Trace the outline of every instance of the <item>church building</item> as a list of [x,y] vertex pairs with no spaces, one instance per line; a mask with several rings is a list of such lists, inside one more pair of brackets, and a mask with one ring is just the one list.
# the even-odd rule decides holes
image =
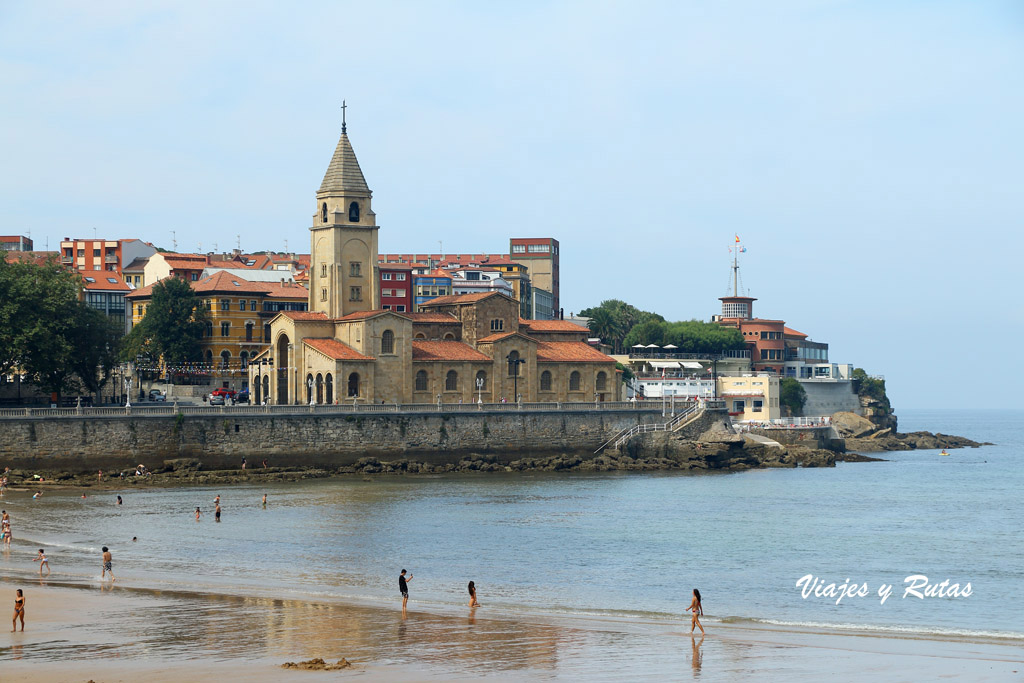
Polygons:
[[521,319],[519,302],[499,291],[440,297],[423,305],[418,313],[383,310],[378,287],[378,230],[371,195],[343,124],[341,136],[316,196],[316,209],[310,230],[309,311],[284,311],[270,321],[270,347],[254,359],[248,370],[254,401],[278,404],[330,404],[351,401],[363,403],[514,402],[519,397],[523,402],[586,402],[619,400],[621,383],[613,359],[587,344],[588,329],[566,321]]

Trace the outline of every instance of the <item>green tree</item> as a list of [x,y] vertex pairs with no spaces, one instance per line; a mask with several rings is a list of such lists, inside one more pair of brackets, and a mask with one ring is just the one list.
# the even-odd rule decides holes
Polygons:
[[118,352],[122,337],[120,327],[101,312],[83,305],[79,309],[70,330],[76,341],[76,351],[73,359],[72,366],[83,387],[93,394],[98,394],[110,378],[117,361]]
[[789,377],[780,378],[780,404],[787,409],[790,416],[801,416],[806,402],[806,393],[799,381],[794,378]]
[[162,357],[166,364],[176,364],[201,360],[201,340],[206,318],[206,312],[188,282],[172,276],[159,282],[152,288],[152,297],[142,321],[134,327],[126,340],[121,352],[122,359],[131,360],[141,353],[149,353],[154,357]]
[[582,310],[580,315],[597,321],[589,327],[593,333],[614,348],[612,353],[621,353],[625,350],[624,338],[635,325],[654,320],[664,321],[660,315],[638,309],[620,300],[613,299],[603,301],[600,305]]

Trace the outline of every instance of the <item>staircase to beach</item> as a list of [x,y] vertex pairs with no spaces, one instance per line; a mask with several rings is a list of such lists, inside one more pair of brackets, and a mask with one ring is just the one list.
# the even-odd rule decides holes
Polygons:
[[695,401],[665,423],[650,423],[640,424],[622,430],[604,443],[595,451],[595,455],[609,447],[616,449],[634,437],[641,434],[661,431],[672,432],[677,432],[698,419],[709,410],[724,409],[724,401],[716,400],[708,400],[706,401]]

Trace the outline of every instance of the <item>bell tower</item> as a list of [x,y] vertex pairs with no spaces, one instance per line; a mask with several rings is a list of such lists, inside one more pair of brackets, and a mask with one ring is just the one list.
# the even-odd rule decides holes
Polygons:
[[346,106],[343,101],[343,122],[341,135],[316,197],[316,208],[311,229],[311,257],[309,283],[309,311],[326,313],[330,318],[338,318],[353,312],[379,309],[378,273],[378,228],[371,206],[372,192],[367,185],[349,140],[344,114]]

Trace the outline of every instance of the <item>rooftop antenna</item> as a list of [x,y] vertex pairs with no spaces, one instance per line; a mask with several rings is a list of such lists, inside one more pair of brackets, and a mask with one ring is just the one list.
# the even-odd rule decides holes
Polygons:
[[176,252],[177,248],[176,235],[176,231],[172,231],[172,251]]
[[94,233],[94,239],[98,238],[97,237],[97,229],[94,225],[93,229]]
[[740,296],[739,291],[739,283],[741,279],[739,275],[738,254],[746,251],[746,248],[742,244],[738,235],[735,235],[734,243],[730,248],[734,256],[732,268],[733,272],[733,296],[736,297]]
[[344,135],[347,131],[346,112],[347,105],[345,100],[343,100],[343,104],[341,107],[343,113],[343,117],[342,132]]
[[218,247],[217,248],[217,243],[214,243],[213,246],[213,251],[214,253],[217,251]]
[[237,234],[236,237],[236,244],[237,248],[240,252],[241,249],[240,242],[240,234]]

